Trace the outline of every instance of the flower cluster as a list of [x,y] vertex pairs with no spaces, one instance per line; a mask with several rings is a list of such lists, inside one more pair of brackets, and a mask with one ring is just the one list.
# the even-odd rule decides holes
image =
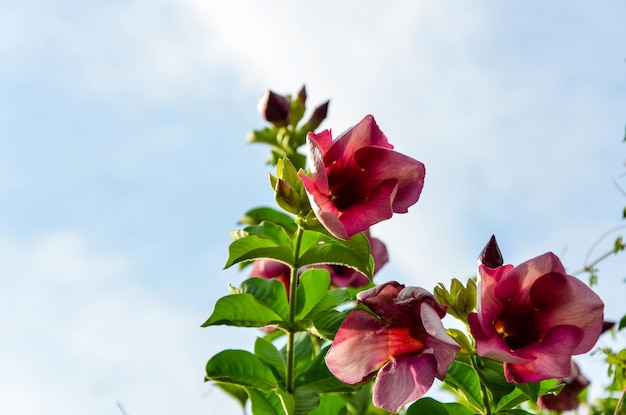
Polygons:
[[[571,357],[591,351],[604,328],[604,304],[589,286],[567,272],[558,257],[550,251],[515,265],[505,264],[494,236],[479,256],[477,279],[469,279],[466,286],[454,278],[449,291],[442,283],[432,291],[391,281],[375,285],[373,278],[390,259],[384,242],[371,236],[371,226],[405,212],[419,200],[424,185],[425,167],[421,162],[396,151],[371,114],[334,139],[331,131],[313,132],[325,118],[329,102],[319,105],[306,123],[299,124],[305,113],[306,92],[303,88],[296,96],[267,92],[259,104],[260,113],[273,126],[250,133],[251,140],[272,146],[271,162],[277,165],[277,175],[269,175],[275,200],[285,213],[269,208],[257,208],[245,213],[243,230],[233,232],[227,265],[252,263],[251,276],[228,296],[221,298],[204,326],[220,324],[261,328],[267,336],[257,339],[254,353],[228,349],[208,361],[206,375],[244,404],[249,398],[253,413],[291,414],[296,413],[386,413],[363,404],[362,393],[370,393],[373,406],[396,414],[415,400],[408,413],[457,413],[458,405],[467,406],[461,414],[526,413],[519,406],[524,403],[557,411],[576,409],[580,391],[589,384]],[[457,403],[442,403],[422,398],[437,380],[445,383],[458,397]],[[466,325],[467,331],[443,326],[447,315]],[[282,350],[272,341],[286,335]],[[307,144],[308,158],[296,151]]]

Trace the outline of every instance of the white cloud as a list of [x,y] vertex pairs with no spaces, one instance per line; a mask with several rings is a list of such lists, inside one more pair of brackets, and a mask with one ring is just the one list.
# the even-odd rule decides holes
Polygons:
[[104,253],[97,249],[85,235],[75,231],[59,231],[28,243],[4,236],[0,242],[0,305],[3,316],[3,326],[0,332],[0,353],[5,357],[1,362],[0,391],[0,412],[30,415],[75,413],[108,414],[116,412],[116,402],[121,402],[129,413],[167,414],[172,413],[199,414],[216,405],[226,411],[237,406],[219,394],[212,393],[210,402],[205,396],[212,390],[202,382],[203,368],[211,349],[236,345],[243,341],[241,336],[236,337],[230,332],[216,328],[210,331],[198,328],[202,318],[183,305],[172,303],[164,297],[137,283],[133,263],[118,254]]

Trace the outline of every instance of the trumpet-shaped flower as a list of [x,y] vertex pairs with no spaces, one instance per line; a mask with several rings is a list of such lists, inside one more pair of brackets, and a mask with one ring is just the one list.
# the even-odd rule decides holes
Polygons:
[[546,253],[523,263],[515,267],[511,265],[497,266],[493,269],[480,263],[478,271],[480,275],[477,306],[477,313],[470,313],[468,317],[471,332],[475,339],[479,355],[504,362],[505,375],[508,381],[520,383],[534,382],[550,378],[561,378],[569,376],[571,371],[571,357],[588,351],[595,345],[603,326],[603,302],[589,287],[576,278],[567,274],[558,257],[551,253]]
[[326,356],[326,362],[329,369],[339,380],[352,385],[368,380],[378,372],[373,391],[373,404],[396,413],[406,404],[423,396],[433,384],[434,378],[443,379],[459,348],[458,344],[447,334],[441,322],[446,313],[446,308],[437,302],[432,294],[421,288],[404,286],[396,282],[389,282],[361,292],[357,296],[357,300],[368,307],[374,314],[361,310],[351,311],[341,325]]
[[339,238],[347,240],[353,235],[367,229],[374,224],[390,218],[393,213],[406,213],[409,207],[417,202],[424,184],[425,168],[421,162],[395,151],[376,123],[373,116],[369,115],[334,141],[330,129],[317,134],[309,133],[307,141],[309,146],[312,177],[304,174],[300,175],[317,218],[329,232]]

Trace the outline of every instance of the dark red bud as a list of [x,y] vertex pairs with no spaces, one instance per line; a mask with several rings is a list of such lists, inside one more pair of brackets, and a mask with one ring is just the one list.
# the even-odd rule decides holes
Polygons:
[[306,103],[307,95],[305,86],[304,84],[298,93],[298,99],[303,105]]
[[259,101],[258,106],[259,113],[269,122],[275,125],[280,125],[280,126],[288,124],[290,116],[290,102],[288,98],[282,95],[277,94],[270,90],[268,90],[261,98]]
[[489,268],[497,268],[503,265],[503,259],[502,255],[498,246],[494,235],[492,235],[489,241],[481,253],[478,258],[479,263]]

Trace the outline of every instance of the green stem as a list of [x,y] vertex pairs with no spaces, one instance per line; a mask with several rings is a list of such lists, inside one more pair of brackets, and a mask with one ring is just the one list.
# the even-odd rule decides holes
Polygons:
[[294,344],[294,337],[295,333],[293,326],[295,321],[297,296],[298,276],[298,272],[299,268],[297,264],[298,262],[303,233],[303,229],[298,225],[295,236],[294,255],[295,264],[291,268],[289,298],[289,330],[287,334],[286,353],[286,364],[287,368],[286,379],[286,385],[288,393],[292,393],[294,389],[294,359],[295,355]]
[[[483,399],[484,411],[485,409],[484,415],[491,415],[491,404],[488,390],[482,381],[479,375],[479,381],[481,392]],[[477,366],[479,366],[476,360],[478,358],[475,356],[471,356],[470,360],[471,364],[477,372],[481,369]]]

